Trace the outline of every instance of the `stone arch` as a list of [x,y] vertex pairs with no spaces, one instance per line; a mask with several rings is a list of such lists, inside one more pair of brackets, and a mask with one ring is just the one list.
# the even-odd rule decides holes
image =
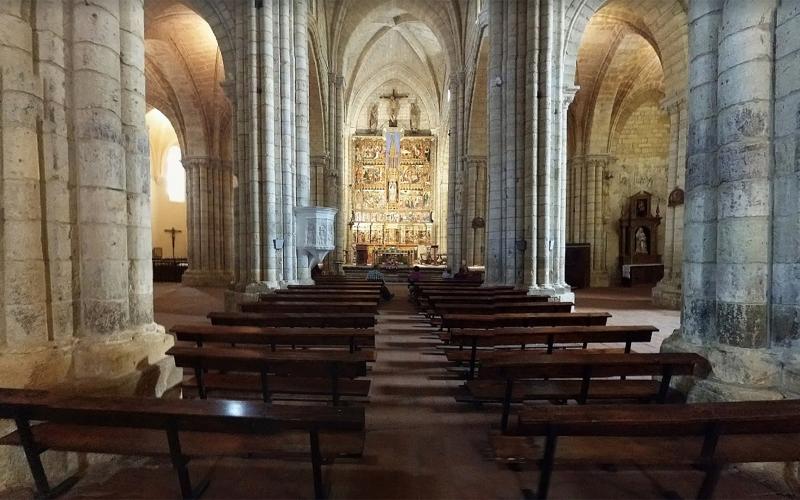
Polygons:
[[688,74],[688,23],[686,3],[682,0],[670,0],[666,3],[662,0],[574,0],[565,11],[567,26],[562,58],[564,84],[568,86],[573,84],[576,80],[577,59],[582,39],[590,19],[602,8],[607,7],[626,10],[636,15],[641,23],[634,22],[629,18],[621,18],[636,32],[651,42],[658,54],[664,68],[666,94],[668,98],[682,98],[687,94]]
[[236,46],[234,42],[235,22],[233,14],[225,3],[215,0],[181,0],[207,22],[213,31],[218,43],[226,72],[226,80],[231,81],[235,79],[237,62],[236,51]]
[[[460,53],[456,40],[460,39],[459,17],[453,4],[449,4],[443,9],[431,9],[429,4],[422,0],[407,0],[402,3],[402,10],[427,25],[445,49],[445,61],[448,72],[459,66],[460,61]],[[345,0],[334,12],[331,29],[334,34],[332,50],[333,58],[331,64],[341,71],[344,62],[345,54],[353,33],[358,32],[359,26],[368,18],[375,13],[389,7],[389,1],[369,2],[369,8],[364,8],[365,2],[358,0]]]

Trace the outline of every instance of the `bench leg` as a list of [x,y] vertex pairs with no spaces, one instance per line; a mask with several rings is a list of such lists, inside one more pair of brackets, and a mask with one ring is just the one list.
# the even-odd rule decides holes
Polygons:
[[503,408],[501,420],[501,427],[502,433],[506,431],[508,427],[508,422],[512,397],[513,385],[513,380],[509,378],[506,382],[506,386],[503,403]]
[[543,459],[541,464],[539,482],[537,490],[537,499],[546,499],[548,495],[549,486],[553,470],[557,440],[557,435],[554,429],[550,428],[547,434]]
[[470,358],[470,362],[468,376],[468,380],[474,379],[475,367],[476,363],[477,351],[477,337],[473,337],[472,341]]
[[173,425],[167,429],[167,435],[170,452],[170,458],[178,476],[182,498],[187,499],[194,499],[199,498],[208,486],[210,481],[207,479],[201,482],[196,489],[192,488],[191,481],[187,465],[190,460],[182,453],[178,431]]
[[262,398],[265,403],[271,403],[271,393],[269,389],[268,379],[268,375],[267,371],[261,371],[260,373],[262,396]]
[[207,399],[207,393],[204,380],[204,372],[202,368],[195,368],[194,370],[197,387],[198,395],[200,399]]
[[46,497],[50,496],[51,492],[50,486],[40,456],[40,451],[35,443],[28,419],[18,418],[15,421],[26,458],[39,496]]
[[317,430],[310,430],[310,442],[314,490],[315,499],[322,499],[326,498],[322,476],[322,459],[319,440],[319,434]]
[[722,465],[715,464],[708,467],[701,486],[697,496],[698,500],[710,500],[713,496],[714,491],[722,472]]

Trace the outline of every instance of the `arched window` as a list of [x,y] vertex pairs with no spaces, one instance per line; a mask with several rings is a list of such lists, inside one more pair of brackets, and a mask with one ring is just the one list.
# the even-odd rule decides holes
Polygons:
[[166,167],[165,171],[166,187],[168,197],[171,202],[182,203],[186,202],[186,175],[185,170],[181,163],[181,152],[179,146],[172,146],[167,150],[166,157]]

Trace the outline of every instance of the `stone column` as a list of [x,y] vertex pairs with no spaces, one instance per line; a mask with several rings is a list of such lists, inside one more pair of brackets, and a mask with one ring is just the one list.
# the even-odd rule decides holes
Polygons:
[[[663,262],[664,266],[664,277],[652,291],[654,304],[674,309],[679,309],[681,301],[681,281],[684,205],[665,207],[665,236]],[[685,100],[681,98],[672,101],[663,105],[670,117],[670,145],[667,181],[669,191],[683,187],[685,157],[686,111]]]
[[347,186],[345,182],[346,175],[344,162],[345,150],[348,138],[344,135],[344,77],[336,74],[334,87],[335,125],[334,129],[336,150],[335,157],[335,167],[337,174],[338,210],[335,218],[336,238],[336,266],[338,275],[344,273],[343,266],[348,260],[348,222],[350,218],[350,213],[347,209]]
[[591,273],[590,282],[591,286],[609,286],[609,279],[606,262],[606,235],[608,219],[606,212],[606,205],[607,185],[605,178],[609,163],[614,159],[607,155],[586,155],[585,160],[585,167],[587,171],[587,189],[588,193],[587,210],[587,235],[591,248]]
[[448,87],[450,95],[448,125],[449,129],[448,182],[448,217],[447,224],[448,246],[448,264],[455,271],[461,266],[463,258],[462,236],[463,226],[464,194],[464,165],[461,148],[462,142],[463,123],[461,109],[463,107],[460,99],[463,95],[464,73],[461,71],[451,75]]
[[[309,72],[308,49],[308,5],[306,0],[294,0],[294,56],[295,74],[294,83],[295,111],[294,115],[295,125],[296,184],[295,189],[297,207],[310,207],[310,149],[309,126]],[[297,280],[301,283],[306,284],[313,283],[310,277],[309,256],[304,252],[297,252]]]
[[[786,193],[774,183],[773,172],[781,172],[790,161],[778,153],[773,163],[773,132],[775,101],[773,91],[796,79],[774,74],[776,2],[707,1],[693,3],[690,15],[690,69],[688,166],[686,176],[686,209],[684,267],[684,298],[681,329],[666,341],[661,349],[698,351],[710,359],[714,370],[711,376],[697,383],[690,394],[692,400],[770,399],[800,393],[800,356],[774,340],[786,322],[772,322],[770,306],[783,297],[775,294],[775,282],[786,278],[773,276],[774,259],[786,251],[773,245],[784,230],[776,224],[784,208],[773,196]],[[794,191],[789,199],[797,199]]]
[[488,5],[490,46],[489,63],[489,87],[488,104],[489,124],[488,171],[488,188],[486,262],[485,283],[490,284],[499,284],[504,282],[505,274],[504,269],[503,241],[504,229],[503,189],[501,181],[504,175],[503,158],[504,139],[503,126],[503,98],[502,89],[503,77],[504,5],[501,0],[491,0]]
[[231,283],[232,276],[230,271],[231,255],[227,243],[231,238],[232,229],[228,222],[227,211],[231,205],[230,197],[232,178],[230,167],[220,160],[204,157],[185,157],[182,161],[187,177],[187,194],[188,208],[187,219],[189,269],[184,273],[182,281],[185,286],[225,286]]

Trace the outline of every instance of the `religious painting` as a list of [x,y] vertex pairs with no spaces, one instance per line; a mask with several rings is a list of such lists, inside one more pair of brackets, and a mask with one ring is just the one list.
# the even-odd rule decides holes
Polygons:
[[430,245],[433,199],[432,187],[433,169],[431,162],[431,153],[436,147],[432,136],[399,137],[399,155],[386,155],[386,139],[373,136],[355,136],[352,140],[351,147],[353,231],[353,238],[357,243],[375,246],[390,244],[398,246]]

